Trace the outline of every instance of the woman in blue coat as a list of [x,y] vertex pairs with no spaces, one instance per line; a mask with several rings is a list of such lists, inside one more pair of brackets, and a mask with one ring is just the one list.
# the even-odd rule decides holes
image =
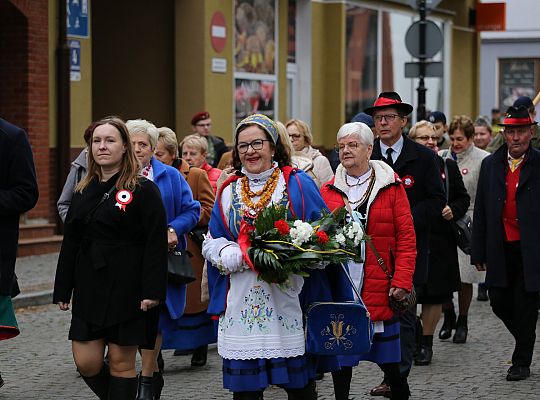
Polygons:
[[[167,230],[169,250],[185,250],[187,246],[185,235],[190,232],[199,220],[200,210],[200,203],[193,199],[192,192],[185,180],[175,168],[165,165],[153,157],[159,136],[159,131],[153,124],[145,120],[128,120],[127,125],[135,153],[141,165],[141,174],[156,184],[160,191],[167,215]],[[158,367],[157,360],[161,346],[163,326],[170,326],[181,317],[184,311],[186,296],[186,285],[168,283],[165,306],[161,308],[159,331],[156,341],[156,347],[152,350],[141,350],[142,358],[142,371],[139,384],[139,391],[137,399],[146,400],[159,399],[164,382],[162,375]]]

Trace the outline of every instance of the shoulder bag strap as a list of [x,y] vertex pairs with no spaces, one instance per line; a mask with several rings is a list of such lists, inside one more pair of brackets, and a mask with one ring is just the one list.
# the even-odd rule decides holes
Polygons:
[[[392,279],[392,275],[390,274],[388,269],[382,257],[373,244],[370,238],[366,233],[366,241],[370,247],[374,254],[380,267],[388,278],[390,280]],[[354,215],[347,197],[344,195],[342,195],[345,205],[345,206],[352,217]],[[363,226],[364,232],[367,232],[366,231]]]
[[116,188],[114,184],[109,190],[108,192],[104,193],[100,200],[89,212],[86,216],[84,220],[85,223],[88,223],[92,218],[95,212],[102,204],[105,200],[107,200]]
[[353,290],[359,300],[358,301],[367,311],[367,308],[361,297],[360,292],[354,283],[351,276],[350,275],[343,263],[340,263],[340,265],[349,282],[352,287]]

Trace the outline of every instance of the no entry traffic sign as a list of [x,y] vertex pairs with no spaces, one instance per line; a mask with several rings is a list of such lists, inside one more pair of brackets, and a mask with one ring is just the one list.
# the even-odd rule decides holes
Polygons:
[[227,37],[226,24],[224,14],[220,11],[216,11],[212,16],[211,20],[210,29],[211,43],[214,50],[219,53],[222,52],[225,46]]

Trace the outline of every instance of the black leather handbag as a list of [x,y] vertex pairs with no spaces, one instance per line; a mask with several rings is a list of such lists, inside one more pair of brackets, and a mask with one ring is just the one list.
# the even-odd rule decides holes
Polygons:
[[[465,254],[470,255],[471,251],[472,233],[472,221],[469,215],[465,214],[465,215],[456,221],[450,221],[451,226],[454,236],[457,245]],[[447,202],[449,197],[449,187],[448,170],[447,165],[445,159],[444,166],[445,170],[445,174],[447,178],[445,183],[446,194]]]
[[182,251],[176,250],[169,253],[168,258],[168,282],[176,284],[187,284],[192,282],[196,280],[191,261],[191,254],[186,250]]

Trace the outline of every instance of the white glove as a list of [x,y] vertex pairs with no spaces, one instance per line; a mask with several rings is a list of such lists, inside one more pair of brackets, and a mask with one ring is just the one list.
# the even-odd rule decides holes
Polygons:
[[242,268],[243,264],[243,260],[242,253],[238,245],[234,244],[235,245],[228,245],[222,248],[220,252],[221,264],[226,273],[233,273],[238,271]]

